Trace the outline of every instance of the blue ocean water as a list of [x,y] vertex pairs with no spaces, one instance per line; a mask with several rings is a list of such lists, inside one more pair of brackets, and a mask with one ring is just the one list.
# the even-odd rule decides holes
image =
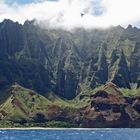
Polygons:
[[0,140],[140,140],[140,129],[102,129],[80,130],[73,130],[69,129],[71,130],[0,130]]

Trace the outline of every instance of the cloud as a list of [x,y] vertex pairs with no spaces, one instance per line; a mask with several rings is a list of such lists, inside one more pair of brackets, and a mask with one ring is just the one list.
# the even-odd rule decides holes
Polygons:
[[[31,20],[35,18],[40,22],[55,27],[64,27],[69,28],[82,26],[85,27],[106,27],[114,25],[118,25],[127,26],[128,24],[132,24],[134,25],[139,22],[140,18],[140,12],[139,8],[140,2],[139,0],[61,0],[55,1],[43,0],[21,5],[16,3],[14,3],[11,5],[6,4],[6,0],[1,0],[0,3],[0,21],[1,21],[6,18],[8,18],[13,20],[22,23],[27,19]],[[81,18],[81,13],[82,13],[86,14],[82,17]]]
[[134,24],[138,21],[140,20],[140,12],[139,8],[140,2],[139,0],[103,0],[103,3],[102,3],[107,9],[107,11],[103,18],[107,23],[107,20],[110,24],[115,25],[116,25],[120,24],[125,26],[130,23],[130,24]]

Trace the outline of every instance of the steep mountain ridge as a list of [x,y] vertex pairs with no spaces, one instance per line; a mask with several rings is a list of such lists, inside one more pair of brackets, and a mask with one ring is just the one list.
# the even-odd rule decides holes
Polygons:
[[84,84],[92,88],[102,85],[109,81],[114,82],[117,86],[130,89],[134,84],[136,88],[140,88],[140,65],[139,61],[140,61],[139,53],[140,53],[139,47],[140,30],[130,25],[125,29],[120,26],[108,28],[109,29],[93,29],[89,30],[83,29],[76,29],[72,32],[60,29],[50,29],[40,27],[35,21],[26,21],[23,26],[16,22],[16,23],[10,20],[4,20],[0,25],[0,90],[6,86],[12,85],[12,83],[17,82],[23,86],[34,90],[45,96],[45,94],[51,91],[60,96],[69,99],[73,99],[79,92],[80,86]]

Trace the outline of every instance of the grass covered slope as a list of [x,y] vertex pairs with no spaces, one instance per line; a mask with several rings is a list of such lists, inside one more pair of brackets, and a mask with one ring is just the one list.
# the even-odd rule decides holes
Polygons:
[[[51,92],[45,96],[40,95],[34,91],[23,87],[17,84],[13,85],[10,89],[10,95],[0,107],[0,127],[97,127],[115,126],[119,127],[123,125],[127,127],[127,125],[124,125],[122,120],[128,115],[127,121],[131,127],[131,123],[135,126],[135,121],[139,121],[140,116],[139,103],[140,98],[139,97],[139,92],[137,89],[136,95],[132,94],[128,94],[128,90],[119,88],[114,84],[110,82],[105,85],[103,85],[94,89],[86,88],[86,86],[81,85],[81,92],[75,99],[71,100],[62,99]],[[118,116],[118,120],[116,123],[114,114]],[[114,119],[110,122],[105,118]],[[125,112],[126,116],[123,116]],[[98,121],[99,117],[101,119]],[[110,115],[107,113],[110,112]]]
[[51,105],[51,102],[49,100],[33,91],[22,87],[18,85],[15,85],[11,87],[11,94],[9,98],[1,105],[0,114],[1,114],[0,117],[3,119],[9,119],[16,120],[20,118],[21,119],[26,119],[30,120],[37,112],[45,113],[48,107],[48,105]]
[[[45,97],[39,94],[34,91],[23,87],[17,84],[16,84],[12,86],[11,85],[10,91],[9,89],[10,94],[8,98],[6,99],[4,103],[1,104],[0,109],[0,119],[4,121],[20,122],[20,123],[24,121],[42,123],[40,122],[53,121],[68,121],[73,118],[74,112],[80,108],[80,103],[82,102],[78,102],[74,100],[69,101],[60,98],[53,93],[48,93]],[[81,104],[81,108],[83,106],[85,106]]]

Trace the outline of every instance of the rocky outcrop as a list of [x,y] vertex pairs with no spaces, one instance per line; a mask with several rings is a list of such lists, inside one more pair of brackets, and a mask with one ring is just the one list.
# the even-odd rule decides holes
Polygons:
[[127,97],[123,96],[117,88],[116,91],[118,91],[118,94],[114,93],[113,92],[110,88],[112,88],[112,86],[113,85],[109,84],[104,89],[108,88],[109,89],[107,90],[112,92],[110,93],[104,90],[100,90],[95,93],[96,94],[91,95],[91,103],[90,107],[88,107],[83,111],[81,125],[84,127],[112,127],[140,127],[140,108],[139,110],[140,104],[140,97],[133,97],[135,98]]

